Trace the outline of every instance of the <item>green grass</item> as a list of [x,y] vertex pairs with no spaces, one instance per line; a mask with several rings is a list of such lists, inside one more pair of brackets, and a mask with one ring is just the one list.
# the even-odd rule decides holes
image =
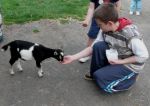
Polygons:
[[0,6],[2,13],[2,14],[4,18],[4,22],[5,24],[20,23],[42,19],[53,19],[66,18],[70,17],[72,18],[81,20],[85,16],[88,6],[88,4],[89,0],[0,0]]
[[37,29],[33,29],[33,32],[36,33],[41,32]]

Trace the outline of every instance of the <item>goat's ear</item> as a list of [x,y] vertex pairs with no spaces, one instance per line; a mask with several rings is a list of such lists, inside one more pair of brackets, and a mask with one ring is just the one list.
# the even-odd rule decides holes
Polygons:
[[54,55],[58,55],[57,50],[56,52],[55,50]]

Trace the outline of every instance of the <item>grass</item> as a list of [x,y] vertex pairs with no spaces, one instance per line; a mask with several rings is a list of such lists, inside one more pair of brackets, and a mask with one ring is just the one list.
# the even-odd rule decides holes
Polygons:
[[33,32],[36,33],[41,32],[37,29],[33,29]]
[[63,19],[70,17],[72,18],[81,20],[85,16],[88,6],[88,4],[89,0],[0,0],[0,6],[2,13],[2,14],[4,18],[4,22],[5,24],[20,23],[42,19],[54,19],[65,18]]

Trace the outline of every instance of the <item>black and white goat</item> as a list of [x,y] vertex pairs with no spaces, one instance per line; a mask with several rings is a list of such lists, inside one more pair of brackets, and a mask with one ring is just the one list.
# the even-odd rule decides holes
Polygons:
[[17,69],[18,67],[19,71],[23,71],[22,67],[20,63],[20,59],[25,60],[32,60],[34,58],[36,62],[36,65],[38,69],[38,73],[39,77],[42,77],[43,75],[43,71],[41,67],[41,63],[42,61],[51,57],[52,57],[59,61],[63,61],[64,54],[62,50],[60,49],[54,49],[48,48],[40,44],[29,42],[20,40],[17,40],[13,41],[7,44],[2,47],[2,51],[6,51],[8,47],[10,47],[10,51],[11,57],[9,62],[11,66],[10,70],[10,74],[13,75],[16,73],[13,70],[13,65],[17,60]]

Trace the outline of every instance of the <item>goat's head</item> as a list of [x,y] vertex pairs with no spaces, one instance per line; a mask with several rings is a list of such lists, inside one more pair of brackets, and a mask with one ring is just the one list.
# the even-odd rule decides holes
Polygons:
[[64,55],[64,54],[63,50],[59,49],[55,49],[54,54],[54,58],[59,61],[63,61]]

